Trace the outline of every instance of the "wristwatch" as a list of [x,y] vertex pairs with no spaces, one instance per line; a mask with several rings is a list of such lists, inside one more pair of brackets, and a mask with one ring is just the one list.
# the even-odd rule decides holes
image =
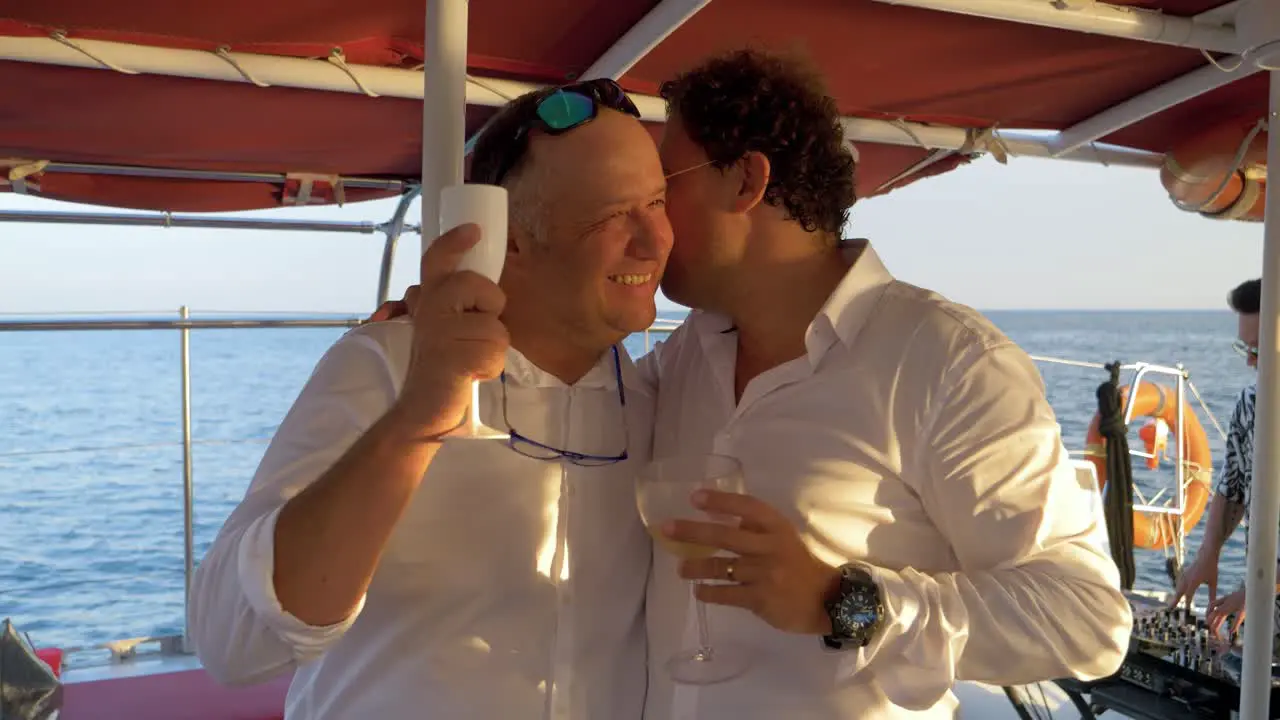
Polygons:
[[879,587],[870,573],[859,564],[851,563],[839,568],[840,580],[838,589],[824,603],[831,622],[832,632],[822,637],[825,648],[835,650],[857,649],[868,645],[884,622],[884,609]]

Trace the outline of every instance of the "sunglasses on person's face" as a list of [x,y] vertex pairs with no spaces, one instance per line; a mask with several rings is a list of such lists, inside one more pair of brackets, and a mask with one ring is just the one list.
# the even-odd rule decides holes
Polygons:
[[551,135],[560,135],[589,122],[598,116],[600,105],[639,118],[640,111],[617,83],[609,79],[596,79],[562,86],[550,90],[537,101],[532,118],[517,128],[510,144],[510,149],[497,165],[493,177],[474,181],[490,184],[500,185],[505,176],[526,151],[529,132],[536,129]]
[[1232,342],[1232,347],[1235,352],[1242,357],[1248,359],[1255,359],[1258,355],[1258,347],[1248,345],[1243,340],[1237,339]]

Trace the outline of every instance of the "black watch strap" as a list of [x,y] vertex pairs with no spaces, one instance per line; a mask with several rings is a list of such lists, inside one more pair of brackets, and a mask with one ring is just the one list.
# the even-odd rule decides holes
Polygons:
[[832,627],[832,632],[822,638],[824,647],[833,650],[859,649],[869,644],[879,630],[884,620],[884,609],[879,586],[870,572],[860,564],[852,563],[841,567],[839,589],[825,603]]

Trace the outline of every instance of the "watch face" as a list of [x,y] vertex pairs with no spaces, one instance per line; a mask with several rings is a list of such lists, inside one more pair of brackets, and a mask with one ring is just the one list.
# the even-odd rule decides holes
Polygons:
[[850,569],[843,579],[841,596],[832,609],[834,634],[848,639],[860,646],[866,645],[878,626],[882,613],[877,587],[871,577],[856,569]]
[[845,623],[852,629],[863,629],[868,628],[874,624],[877,618],[874,601],[863,589],[858,589],[844,597],[840,605],[840,614]]

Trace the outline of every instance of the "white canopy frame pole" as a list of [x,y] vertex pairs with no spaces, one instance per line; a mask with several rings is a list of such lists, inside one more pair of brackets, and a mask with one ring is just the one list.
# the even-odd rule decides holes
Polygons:
[[[1240,717],[1251,720],[1269,717],[1277,550],[1277,531],[1280,526],[1280,443],[1272,441],[1280,430],[1280,259],[1280,183],[1268,183],[1266,199],[1255,428],[1254,459],[1246,567],[1246,596]],[[1280,71],[1270,71],[1267,167],[1280,167]]]
[[464,182],[464,163],[465,121],[467,89],[468,0],[427,0],[423,74],[424,92],[423,133],[422,137],[421,232],[422,252],[440,234],[439,215],[441,189]]
[[[583,80],[606,78],[617,80],[653,49],[708,4],[712,0],[660,0],[657,5],[635,24],[586,70],[580,75]],[[465,141],[464,155],[471,155],[482,128]],[[665,118],[665,107],[664,103],[661,117]]]
[[388,223],[380,227],[385,234],[383,253],[380,265],[375,308],[379,307],[389,300],[390,279],[394,264],[395,253],[400,239],[406,228],[406,217],[412,203],[419,195],[421,191],[420,185],[402,195],[391,219]]
[[608,78],[617,80],[659,44],[708,4],[712,0],[661,0],[655,7],[633,26],[583,73],[582,79]]
[[1158,11],[1091,0],[1076,2],[1034,2],[1026,0],[875,0],[886,4],[907,6],[1108,36],[1218,52],[1235,53],[1242,49],[1234,27],[1215,24],[1216,17],[1208,15],[1198,18],[1177,17]]

